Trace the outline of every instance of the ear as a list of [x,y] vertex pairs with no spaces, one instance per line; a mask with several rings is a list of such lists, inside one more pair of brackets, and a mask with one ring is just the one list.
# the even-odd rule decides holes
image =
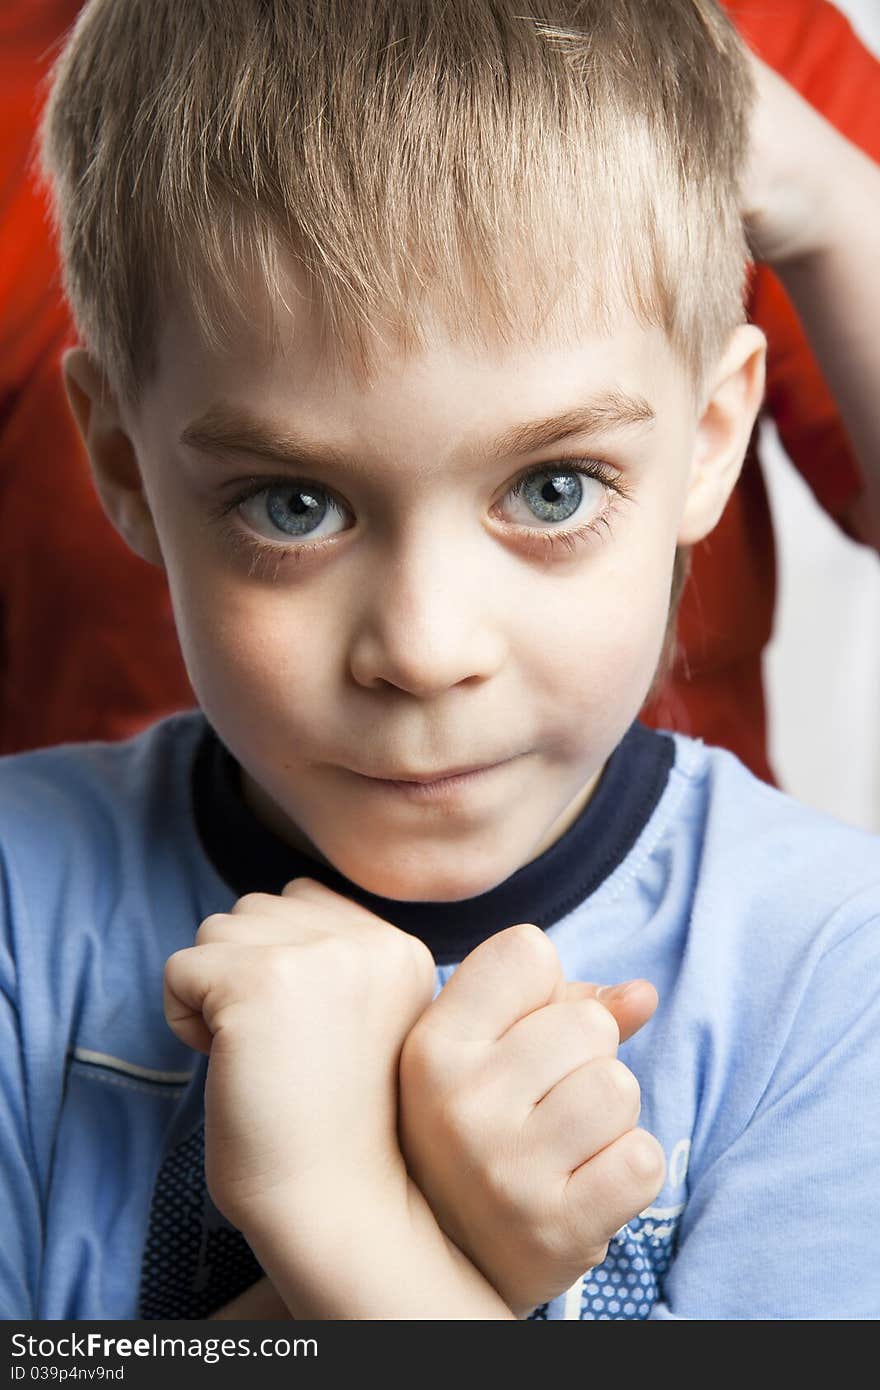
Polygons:
[[681,545],[691,545],[703,539],[716,525],[738,478],[754,423],[763,398],[765,379],[766,340],[760,329],[750,323],[736,327],[707,387],[707,397],[697,424],[689,479],[677,541]]
[[133,551],[150,564],[165,568],[133,443],[125,430],[118,405],[105,378],[83,348],[72,348],[62,355],[62,372],[69,403],[87,451],[96,488],[105,512],[112,524]]

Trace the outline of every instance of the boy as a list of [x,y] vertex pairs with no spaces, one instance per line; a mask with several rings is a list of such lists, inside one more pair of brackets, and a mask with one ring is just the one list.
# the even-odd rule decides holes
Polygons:
[[[526,19],[513,4],[213,5],[209,16],[171,3],[100,0],[86,9],[60,67],[46,126],[71,296],[86,346],[64,359],[68,389],[107,512],[135,552],[166,569],[186,666],[204,713],[175,716],[125,745],[64,748],[8,760],[3,770],[5,1219],[0,1290],[6,1317],[204,1316],[266,1273],[294,1317],[870,1317],[877,1309],[870,1180],[876,1151],[878,842],[794,807],[721,754],[633,723],[659,665],[687,547],[710,532],[733,485],[763,390],[763,337],[740,319],[745,244],[736,204],[749,98],[744,59],[725,21],[704,2],[541,5]],[[599,1003],[586,981],[645,978]]]

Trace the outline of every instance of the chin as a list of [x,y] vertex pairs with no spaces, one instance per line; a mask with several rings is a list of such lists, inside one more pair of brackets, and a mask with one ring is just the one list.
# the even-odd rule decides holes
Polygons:
[[419,863],[383,863],[378,856],[368,862],[337,865],[339,871],[367,892],[396,901],[419,902],[454,902],[473,898],[491,890],[515,871],[515,867],[479,865],[469,870],[459,862],[446,865]]

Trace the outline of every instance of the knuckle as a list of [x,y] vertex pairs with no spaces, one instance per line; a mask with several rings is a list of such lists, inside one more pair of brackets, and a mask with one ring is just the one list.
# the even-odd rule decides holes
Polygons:
[[640,1110],[641,1099],[639,1082],[627,1066],[616,1057],[597,1059],[593,1064],[600,1085],[604,1088],[609,1107],[617,1111],[622,1107],[626,1115],[633,1124]]
[[652,1196],[659,1192],[665,1180],[666,1168],[665,1154],[658,1140],[646,1130],[634,1129],[627,1137],[626,1155],[629,1168],[636,1181],[649,1190]]
[[381,975],[393,974],[399,980],[403,980],[422,991],[428,989],[432,994],[435,977],[435,963],[429,948],[418,938],[392,925],[376,920],[370,926],[369,931],[359,936],[357,940],[369,964]]
[[513,950],[520,956],[536,962],[547,961],[558,967],[558,955],[554,946],[545,932],[533,923],[518,923],[498,933],[493,939],[497,949],[506,951]]
[[177,975],[185,966],[186,962],[183,959],[191,948],[181,948],[171,954],[166,960],[163,969],[164,978],[166,982]]
[[[448,1065],[444,1065],[444,1051],[448,1052],[448,1048],[433,1027],[422,1018],[413,1025],[403,1042],[400,1062],[401,1072],[406,1072],[407,1079],[428,1082],[440,1081],[448,1071]],[[427,1095],[434,1094],[433,1088]]]
[[614,1082],[624,1102],[628,1106],[632,1113],[634,1121],[641,1109],[641,1090],[638,1080],[632,1071],[618,1058],[609,1059]]
[[302,975],[301,963],[295,951],[285,944],[260,946],[258,959],[252,958],[239,962],[239,969],[252,969],[267,992],[278,993],[288,992],[301,981]]
[[272,900],[271,895],[260,892],[250,892],[239,898],[231,909],[231,915],[252,914],[267,911]]
[[288,881],[282,889],[281,896],[286,898],[297,897],[313,899],[317,897],[337,897],[338,895],[318,881],[306,876],[302,876]]
[[362,948],[360,941],[356,938],[351,938],[331,932],[315,938],[306,948],[309,952],[311,958],[321,962],[322,968],[338,979],[351,983],[363,980],[365,972],[369,970],[372,963]]
[[526,948],[542,950],[544,942],[548,940],[545,933],[534,923],[519,923],[513,925],[507,930],[510,934],[512,939],[522,943]]
[[204,919],[196,932],[194,939],[196,946],[223,939],[228,931],[228,914],[214,913]]
[[442,1128],[445,1135],[454,1142],[457,1150],[473,1157],[480,1152],[487,1154],[481,1165],[484,1180],[493,1188],[502,1181],[503,1171],[499,1150],[487,1134],[485,1102],[478,1089],[461,1088],[448,1096],[442,1107]]
[[473,1073],[462,1067],[460,1058],[450,1051],[448,1036],[436,1026],[429,1008],[415,1021],[403,1041],[398,1064],[401,1090],[406,1092],[409,1099],[416,1099],[420,1109],[425,1113],[434,1113],[448,1104],[461,1104],[466,1115],[465,1088],[473,1085]]
[[400,933],[402,940],[401,945],[407,969],[411,972],[414,983],[433,992],[436,975],[436,967],[433,955],[427,945],[418,938],[405,933]]
[[492,959],[493,964],[498,970],[527,977],[533,984],[537,992],[549,995],[562,976],[562,968],[557,950],[545,931],[533,923],[518,923],[495,934],[482,947]]
[[620,1042],[619,1029],[616,1020],[607,1008],[597,999],[591,997],[573,1002],[574,1008],[584,1030],[593,1046],[605,1052],[615,1052]]

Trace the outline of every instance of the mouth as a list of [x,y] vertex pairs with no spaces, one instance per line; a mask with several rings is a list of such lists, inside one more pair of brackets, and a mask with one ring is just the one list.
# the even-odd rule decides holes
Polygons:
[[445,796],[489,780],[493,773],[508,765],[520,755],[515,755],[492,763],[482,764],[439,773],[418,774],[401,777],[377,777],[355,774],[376,787],[420,799]]

